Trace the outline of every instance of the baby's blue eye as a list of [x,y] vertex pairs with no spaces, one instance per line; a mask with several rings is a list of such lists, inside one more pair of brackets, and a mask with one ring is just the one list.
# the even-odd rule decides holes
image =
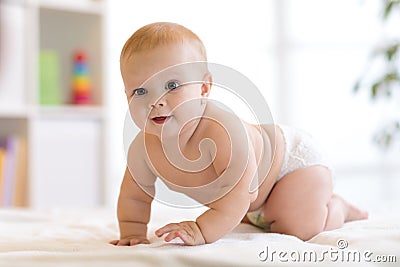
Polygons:
[[172,81],[168,81],[165,86],[165,89],[170,91],[173,90],[177,89],[180,85],[178,81],[174,80],[170,80]]
[[139,96],[143,95],[147,93],[147,90],[144,88],[138,88],[133,91],[133,95],[135,95]]

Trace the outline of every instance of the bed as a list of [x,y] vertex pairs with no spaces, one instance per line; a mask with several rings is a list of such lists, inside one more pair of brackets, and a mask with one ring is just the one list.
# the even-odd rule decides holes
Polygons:
[[65,209],[37,210],[21,209],[0,209],[0,266],[147,266],[278,266],[295,264],[301,266],[315,265],[314,261],[325,266],[333,266],[338,264],[351,265],[355,262],[364,266],[400,266],[400,216],[395,214],[378,215],[372,213],[369,220],[346,223],[343,228],[328,232],[323,232],[306,242],[291,236],[263,232],[257,228],[246,224],[241,224],[233,231],[215,243],[193,247],[184,246],[179,242],[167,243],[153,234],[153,230],[167,223],[181,220],[194,219],[202,210],[201,208],[178,210],[154,201],[152,212],[152,219],[149,225],[151,244],[132,247],[117,247],[107,244],[109,240],[117,238],[118,230],[114,209],[79,210]]

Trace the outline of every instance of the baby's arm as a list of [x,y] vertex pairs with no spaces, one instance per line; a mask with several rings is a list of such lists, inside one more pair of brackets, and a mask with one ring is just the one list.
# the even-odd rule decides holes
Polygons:
[[155,234],[159,237],[166,234],[165,241],[169,242],[175,238],[179,238],[187,245],[199,245],[214,242],[219,239],[224,235],[234,229],[239,224],[249,208],[250,202],[249,186],[252,174],[254,175],[254,166],[249,166],[241,179],[236,185],[228,185],[224,188],[234,187],[231,191],[216,201],[208,205],[209,209],[197,218],[196,222],[192,221],[186,221],[178,223],[171,223],[157,230]]
[[[133,178],[127,166],[122,184],[118,201],[117,213],[120,231],[120,239],[111,241],[111,244],[123,246],[130,245],[134,245],[142,243],[150,243],[147,239],[147,225],[150,219],[151,204],[153,198],[143,191]],[[154,192],[154,188],[149,187],[148,190],[150,190]]]
[[122,183],[118,201],[117,213],[120,231],[120,239],[111,241],[111,244],[123,246],[130,245],[134,245],[142,243],[149,243],[147,236],[147,225],[150,219],[151,205],[154,194],[154,184],[156,177],[150,170],[147,165],[142,156],[141,141],[139,136],[133,142],[129,150],[128,159],[128,163]]
[[238,184],[231,192],[217,201],[209,205],[210,209],[197,218],[196,222],[200,229],[206,243],[211,243],[219,239],[227,233],[234,229],[241,221],[248,210],[250,203],[250,199],[247,185],[244,189],[243,185]]

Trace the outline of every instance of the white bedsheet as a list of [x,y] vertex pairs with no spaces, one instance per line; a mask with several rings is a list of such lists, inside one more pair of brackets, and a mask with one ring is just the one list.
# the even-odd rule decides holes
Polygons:
[[[108,244],[108,241],[119,237],[115,212],[111,210],[62,210],[40,211],[12,209],[8,210],[0,210],[0,266],[136,266],[250,266],[279,266],[284,265],[315,266],[314,257],[319,261],[324,257],[324,261],[319,263],[325,266],[353,265],[346,261],[349,254],[351,262],[360,260],[359,266],[400,266],[400,216],[388,214],[382,217],[371,213],[370,220],[347,223],[343,228],[328,232],[321,233],[309,241],[304,242],[292,236],[264,233],[257,228],[250,225],[241,224],[233,231],[215,243],[193,247],[183,246],[178,242],[169,244],[154,236],[153,230],[169,222],[174,222],[186,219],[193,219],[202,211],[189,209],[179,210],[156,203],[152,211],[153,215],[149,227],[151,244],[132,247],[116,247]],[[388,263],[373,263],[378,259],[396,261]],[[341,246],[347,244],[347,248],[342,249],[338,248],[338,240]],[[383,258],[377,258],[381,256],[394,256]],[[312,254],[311,262],[307,259]]]

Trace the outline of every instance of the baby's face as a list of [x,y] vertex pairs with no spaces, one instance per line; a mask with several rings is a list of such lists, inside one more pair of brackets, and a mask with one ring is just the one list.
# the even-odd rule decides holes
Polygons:
[[207,79],[211,79],[206,71],[205,63],[194,63],[184,64],[182,63],[201,61],[201,56],[197,53],[192,46],[183,44],[172,44],[155,48],[155,49],[134,54],[129,60],[121,61],[121,71],[131,115],[133,120],[138,127],[148,133],[160,136],[162,131],[163,136],[177,135],[179,131],[183,131],[202,115],[205,107],[204,103],[201,99],[209,95],[210,84]]

